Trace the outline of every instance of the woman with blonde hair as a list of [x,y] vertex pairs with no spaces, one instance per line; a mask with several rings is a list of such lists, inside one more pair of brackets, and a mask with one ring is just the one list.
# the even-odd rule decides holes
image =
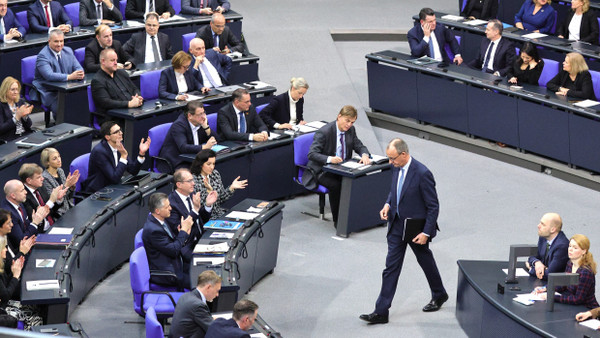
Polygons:
[[291,86],[289,90],[281,94],[274,97],[270,102],[260,113],[260,117],[270,130],[275,129],[292,129],[293,125],[302,125],[306,123],[304,120],[303,113],[304,96],[309,88],[307,81],[301,77],[290,79]]
[[553,33],[553,29],[556,19],[556,12],[551,5],[551,0],[525,0],[518,13],[514,16],[515,27],[526,30],[536,32],[547,34]]
[[32,121],[29,116],[32,112],[33,106],[20,98],[21,85],[19,81],[8,75],[2,82],[0,86],[0,139],[6,141],[10,141],[21,136],[32,132]]
[[563,96],[567,96],[574,98],[596,100],[593,87],[592,79],[586,62],[581,54],[574,52],[572,52],[567,54],[563,63],[563,69],[552,79],[546,85],[547,89],[556,93],[556,95]]
[[565,19],[557,29],[557,35],[561,38],[566,38],[570,40],[584,41],[598,46],[599,26],[596,13],[592,10],[590,10],[590,0],[571,0],[571,9]]
[[40,157],[40,161],[44,170],[42,174],[44,178],[42,189],[44,189],[47,195],[49,196],[55,188],[61,185],[69,189],[63,199],[56,202],[61,205],[56,212],[54,216],[56,218],[65,214],[68,210],[74,206],[73,197],[73,193],[80,176],[78,169],[66,176],[62,167],[62,163],[60,154],[57,149],[49,147],[44,149],[41,153]]

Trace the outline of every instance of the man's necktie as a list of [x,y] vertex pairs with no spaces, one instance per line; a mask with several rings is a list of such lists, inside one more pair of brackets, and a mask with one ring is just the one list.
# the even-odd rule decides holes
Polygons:
[[152,47],[154,58],[154,62],[159,62],[160,60],[160,58],[157,44],[156,40],[156,36],[151,36],[152,43]]
[[345,158],[345,144],[344,133],[340,133],[340,140],[341,150],[340,157],[343,161]]
[[25,226],[25,221],[27,217],[23,208],[20,204],[19,206],[19,212],[20,212],[23,223],[23,226]]
[[401,193],[403,185],[404,179],[404,173],[405,169],[403,168],[402,167],[400,174],[400,178],[398,182],[397,191],[397,204],[399,204],[400,196],[401,198]]
[[244,112],[241,112],[239,113],[240,117],[240,128],[239,132],[242,133],[246,133],[246,121]]
[[154,7],[154,2],[153,0],[149,0],[149,12],[155,12]]
[[544,262],[543,260],[544,265],[548,266],[547,262],[550,245],[548,241],[546,244],[546,249],[544,257]]
[[47,23],[47,27],[51,27],[49,11],[48,10],[48,5],[46,5],[44,6],[45,10],[46,17]]
[[205,62],[207,62],[206,58],[201,64],[200,62],[200,66],[207,79],[213,88],[214,88],[218,87],[207,68],[205,64]]
[[205,8],[205,4],[204,0],[201,0],[200,4],[200,8]]
[[193,210],[192,203],[192,200],[190,196],[187,197],[187,202],[190,214]]
[[428,42],[430,55],[431,58],[435,58],[434,48],[433,41],[432,37],[430,35],[429,44]]
[[219,47],[219,43],[218,36],[217,34],[213,34],[213,41],[214,47]]
[[63,74],[67,74],[67,73],[63,64],[61,54],[59,54],[61,53],[57,54],[57,57],[61,73]]
[[4,22],[3,18],[4,17],[0,18],[0,35],[4,35],[5,33]]
[[164,229],[168,235],[171,239],[174,239],[174,237],[169,228],[167,224],[165,223],[162,224],[162,225]]
[[487,71],[489,62],[490,62],[492,50],[493,50],[494,42],[491,42],[488,47],[488,50],[485,57],[483,65],[482,71]]
[[101,4],[97,4],[96,10],[97,18],[98,20],[102,20],[102,13]]
[[[41,195],[38,190],[35,190],[34,193],[38,202],[40,206],[45,206],[45,202],[43,200]],[[49,214],[46,218],[46,219],[51,227],[52,226],[54,221],[50,215]]]

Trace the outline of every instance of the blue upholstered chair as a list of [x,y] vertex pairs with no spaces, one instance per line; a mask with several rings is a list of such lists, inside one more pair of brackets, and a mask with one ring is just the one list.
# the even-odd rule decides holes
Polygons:
[[160,79],[160,75],[163,70],[156,70],[152,71],[143,73],[140,77],[140,85],[141,95],[146,101],[158,98],[158,88]]
[[29,33],[29,24],[27,18],[27,11],[25,10],[26,11],[22,11],[15,13],[15,15],[20,24],[25,28],[27,33]]
[[544,63],[544,67],[541,74],[539,79],[538,82],[539,85],[545,87],[548,81],[549,81],[557,75],[559,71],[560,63],[557,61],[543,58]]
[[600,72],[591,70],[589,70],[590,74],[592,78],[594,93],[596,97],[596,99],[600,99]]
[[[165,123],[156,126],[150,129],[148,133],[148,137],[152,140],[149,150],[149,154],[152,160],[152,167],[154,172],[165,172],[171,174],[174,172],[173,168],[170,162],[166,159],[159,156],[160,151],[163,144],[166,136],[172,124],[173,123]],[[156,165],[160,162],[160,166]]]
[[79,170],[80,178],[76,184],[76,192],[81,191],[81,182],[85,181],[88,177],[88,173],[89,161],[90,153],[86,153],[77,157],[71,162],[70,167],[70,172],[74,172],[75,170]]
[[207,114],[207,121],[209,126],[212,131],[217,131],[217,114],[219,113],[210,113],[212,114]]
[[42,105],[38,94],[37,96],[32,92],[36,91],[37,92],[32,83],[34,78],[36,65],[37,55],[33,55],[21,59],[21,84],[24,89],[24,93],[25,99],[31,102],[35,105],[40,106],[44,113],[44,119],[46,127],[48,127],[50,122],[50,109]]
[[179,14],[181,11],[181,0],[169,0],[170,5],[172,6],[175,12],[175,14]]
[[136,249],[140,247],[143,247],[143,241],[142,239],[143,229],[140,229],[136,234],[134,240],[134,249]]
[[189,44],[192,39],[195,38],[196,34],[195,32],[191,33],[187,33],[182,35],[182,43],[183,51],[187,53],[189,50]]
[[73,23],[73,27],[79,26],[79,2],[73,2],[75,3],[70,3],[63,6],[67,14]]
[[[446,52],[450,59],[451,60],[453,60],[455,56],[455,55],[452,51],[449,44],[445,44],[444,48]],[[460,36],[455,36],[455,37],[460,47],[461,38]]]
[[125,14],[126,10],[126,6],[127,0],[120,0],[119,3],[119,9],[122,14],[123,19],[125,20],[127,19]]
[[261,114],[259,113],[269,104],[268,103],[260,105],[255,108],[257,113],[257,114]]
[[154,307],[149,307],[147,311],[146,310],[145,322],[146,338],[164,338],[164,333],[163,328],[161,324],[158,320]]
[[[294,161],[297,168],[297,174],[294,179],[298,184],[302,185],[302,176],[305,170],[313,170],[307,167],[308,159],[308,153],[314,137],[314,133],[308,133],[295,138],[294,141]],[[321,185],[318,185],[317,189],[309,190],[319,195],[319,217],[303,211],[302,213],[325,220],[324,216],[325,200],[325,195],[329,192],[327,188]]]
[[84,67],[85,51],[85,47],[81,47],[74,50],[74,54],[77,60],[80,64],[83,68]]

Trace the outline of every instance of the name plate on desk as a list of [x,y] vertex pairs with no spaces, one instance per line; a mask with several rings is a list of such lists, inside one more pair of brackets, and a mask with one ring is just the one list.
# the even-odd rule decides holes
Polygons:
[[26,286],[28,291],[45,290],[59,289],[59,284],[58,280],[38,280],[36,281],[28,281],[26,282]]

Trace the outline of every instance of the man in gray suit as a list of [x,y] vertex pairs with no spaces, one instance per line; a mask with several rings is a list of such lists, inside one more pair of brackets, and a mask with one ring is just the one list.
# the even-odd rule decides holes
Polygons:
[[172,321],[169,337],[173,338],[182,337],[203,338],[214,319],[206,302],[210,302],[219,295],[222,279],[212,270],[206,270],[199,275],[197,285],[195,289],[181,296],[176,306]]

